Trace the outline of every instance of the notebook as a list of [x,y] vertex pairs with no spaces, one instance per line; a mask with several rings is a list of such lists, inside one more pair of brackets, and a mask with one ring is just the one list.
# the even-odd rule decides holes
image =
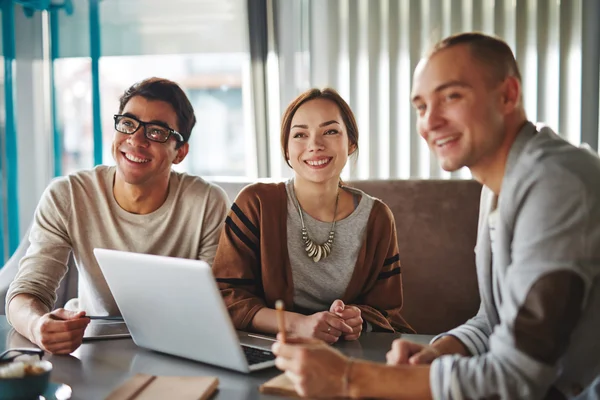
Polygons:
[[106,400],[158,400],[174,398],[181,400],[204,400],[209,398],[216,391],[219,382],[216,377],[190,376],[158,376],[142,374],[136,374],[110,393]]
[[300,397],[296,391],[292,382],[285,373],[283,373],[271,379],[260,386],[259,389],[260,393],[278,396],[293,397]]
[[[290,397],[295,398],[301,397],[296,391],[292,382],[285,373],[283,373],[271,379],[263,384],[259,388],[260,393],[265,394],[276,396]],[[341,397],[335,397],[338,399]]]

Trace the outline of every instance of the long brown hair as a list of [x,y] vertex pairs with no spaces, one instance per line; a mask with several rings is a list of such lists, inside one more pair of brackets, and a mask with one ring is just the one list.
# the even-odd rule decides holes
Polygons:
[[358,151],[358,139],[359,137],[358,128],[354,114],[347,102],[334,89],[330,88],[319,89],[314,88],[304,92],[294,99],[288,106],[282,118],[281,133],[281,146],[282,152],[287,164],[291,167],[288,158],[288,144],[292,120],[297,110],[305,103],[311,100],[318,99],[325,99],[336,103],[339,109],[346,128],[349,143],[354,149],[353,154]]

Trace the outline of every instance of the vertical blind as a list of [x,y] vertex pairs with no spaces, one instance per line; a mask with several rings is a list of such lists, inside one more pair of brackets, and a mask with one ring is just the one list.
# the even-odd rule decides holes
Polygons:
[[[520,66],[523,77],[524,102],[529,120],[546,122],[573,143],[587,142],[597,150],[599,133],[598,116],[599,102],[598,87],[600,79],[598,50],[600,46],[597,23],[600,18],[600,2],[593,0],[307,0],[291,2],[276,1],[279,72],[277,84],[280,88],[280,112],[299,93],[311,87],[331,86],[337,89],[355,111],[360,131],[360,154],[355,163],[350,163],[347,173],[351,178],[360,179],[470,177],[466,169],[451,174],[442,170],[416,131],[415,114],[410,105],[412,73],[422,54],[435,42],[451,34],[466,31],[479,31],[500,36],[511,46]],[[272,156],[270,175],[276,176],[286,175],[286,165]],[[278,132],[271,130],[270,135],[278,136]]]

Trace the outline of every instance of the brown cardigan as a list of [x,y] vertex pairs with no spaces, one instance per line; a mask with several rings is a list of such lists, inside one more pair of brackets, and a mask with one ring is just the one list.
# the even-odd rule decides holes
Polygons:
[[[295,311],[293,304],[294,291],[287,239],[287,195],[284,183],[271,184],[257,183],[245,187],[239,194],[231,208],[221,235],[213,266],[213,271],[236,329],[248,330],[253,317],[263,307],[273,308],[276,300],[283,299],[289,311]],[[374,330],[410,333],[414,332],[401,316],[402,300],[402,281],[395,225],[392,213],[384,203],[376,199],[369,217],[364,241],[359,253],[354,271],[345,293],[341,299],[345,303],[360,307],[363,318],[373,325]]]

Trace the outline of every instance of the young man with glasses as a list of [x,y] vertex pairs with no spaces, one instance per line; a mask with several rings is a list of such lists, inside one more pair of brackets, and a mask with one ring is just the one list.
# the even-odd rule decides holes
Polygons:
[[[151,78],[132,85],[121,97],[119,111],[114,117],[116,127],[111,150],[117,166],[99,166],[91,170],[81,171],[54,181],[44,193],[36,211],[29,238],[31,243],[26,255],[20,262],[19,271],[7,293],[6,312],[9,321],[17,331],[45,350],[57,354],[71,353],[81,344],[85,328],[91,320],[84,315],[116,315],[120,313],[93,255],[93,248],[104,248],[202,260],[212,264],[229,201],[224,191],[198,177],[172,171],[171,166],[179,163],[186,157],[189,147],[188,141],[196,120],[192,106],[182,89],[176,83],[163,79]],[[62,309],[52,311],[59,283],[67,271],[67,264],[71,251],[79,272],[79,298]]]

